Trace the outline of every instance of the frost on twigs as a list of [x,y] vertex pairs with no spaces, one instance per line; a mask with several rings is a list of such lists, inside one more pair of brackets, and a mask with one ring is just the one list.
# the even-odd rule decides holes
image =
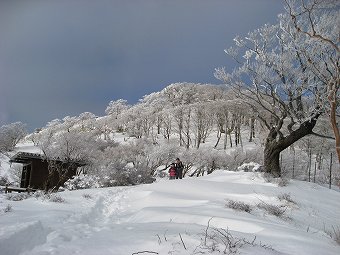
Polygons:
[[54,194],[50,196],[49,201],[56,203],[64,203],[66,202],[64,198],[63,199],[60,195],[56,195]]
[[332,226],[332,230],[327,230],[325,231],[339,246],[340,244],[340,228],[339,226],[337,227]]
[[226,207],[236,210],[240,211],[244,211],[248,213],[250,213],[252,210],[253,209],[252,206],[244,202],[232,200],[227,200]]
[[298,203],[292,199],[290,194],[286,193],[281,193],[283,194],[278,195],[278,199],[281,201],[283,201],[289,204],[293,204],[295,205]]
[[66,201],[65,199],[58,194],[53,193],[49,192],[38,191],[36,192],[35,192],[33,196],[38,200],[39,199],[41,199],[43,201],[48,201],[56,203],[65,203]]
[[263,202],[262,202],[257,205],[257,206],[259,209],[263,209],[264,210],[268,213],[277,217],[281,218],[285,219],[284,218],[288,219],[289,218],[285,216],[285,214],[288,208],[287,206],[277,205],[270,204]]
[[86,193],[85,193],[81,196],[84,198],[89,200],[93,198],[90,194]]
[[[166,251],[164,254],[235,254],[242,254],[242,249],[250,250],[254,250],[254,254],[263,253],[266,249],[269,254],[276,254],[276,251],[270,246],[257,241],[256,235],[250,240],[244,238],[235,236],[229,229],[211,227],[210,223],[213,218],[208,221],[207,227],[201,233],[195,234],[186,233],[182,235],[178,234],[168,235],[163,238],[159,235],[156,235],[159,248],[157,251]],[[163,254],[162,252],[158,254]]]
[[240,238],[233,235],[228,229],[218,228],[210,228],[208,223],[208,226],[201,240],[201,244],[194,249],[195,254],[208,254],[212,253],[231,254],[238,254],[242,248],[251,247],[256,247],[261,249],[265,249],[273,251],[275,250],[271,247],[261,243],[256,242],[256,236],[254,236],[254,239],[250,241],[245,238]]
[[11,205],[9,204],[8,203],[4,209],[3,207],[3,212],[5,213],[12,212],[12,210],[13,210]]
[[101,187],[100,180],[101,179],[97,176],[93,175],[79,175],[81,176],[76,176],[71,179],[67,180],[64,185],[64,187],[68,190],[88,189],[93,188],[97,188]]
[[14,201],[19,201],[24,200],[30,197],[30,194],[26,193],[8,193],[6,196],[7,200]]

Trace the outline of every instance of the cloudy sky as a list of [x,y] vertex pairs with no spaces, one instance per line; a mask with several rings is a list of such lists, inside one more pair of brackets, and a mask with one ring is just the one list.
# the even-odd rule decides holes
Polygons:
[[213,76],[214,68],[224,66],[230,69],[236,64],[222,51],[232,45],[235,35],[243,35],[265,23],[275,23],[278,14],[284,10],[282,0],[90,0],[0,0],[0,126],[11,122],[20,121],[27,124],[30,130],[43,126],[52,119],[78,115],[83,112],[91,112],[102,116],[109,101],[124,98],[132,105],[145,95],[160,90],[173,82],[220,83]]

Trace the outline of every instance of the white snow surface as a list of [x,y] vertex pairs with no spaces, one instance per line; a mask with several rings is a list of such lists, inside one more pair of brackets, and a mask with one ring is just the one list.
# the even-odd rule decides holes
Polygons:
[[[51,202],[50,200],[32,197],[21,201],[11,201],[6,199],[6,194],[0,194],[0,255],[46,255],[67,254],[98,255],[161,254],[223,254],[223,250],[210,253],[206,250],[197,248],[205,239],[205,232],[209,223],[209,229],[215,228],[228,230],[234,237],[244,238],[252,242],[256,235],[255,246],[246,245],[238,249],[238,254],[258,254],[325,255],[340,254],[340,246],[326,232],[340,226],[340,193],[314,184],[298,181],[292,181],[285,187],[279,187],[275,184],[267,183],[258,172],[239,172],[217,171],[210,175],[197,178],[185,178],[181,180],[172,180],[160,179],[152,184],[129,187],[119,187],[61,192],[56,194],[66,200],[64,203]],[[287,209],[283,218],[276,217],[255,206],[262,201],[269,204],[286,205]],[[240,201],[251,204],[255,207],[251,213],[231,209],[225,206],[228,199]],[[278,199],[279,194],[289,194],[295,203],[284,202]],[[6,213],[4,209],[8,205],[12,206],[12,210]]]
[[14,153],[21,152],[26,152],[31,153],[42,154],[42,153],[41,149],[33,144],[33,142],[26,141],[19,143],[15,148]]

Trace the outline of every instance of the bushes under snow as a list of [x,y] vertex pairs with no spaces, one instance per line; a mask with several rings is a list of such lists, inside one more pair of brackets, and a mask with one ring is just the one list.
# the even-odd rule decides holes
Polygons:
[[253,209],[252,206],[244,202],[232,200],[228,200],[226,206],[229,208],[240,211],[244,211],[248,213],[250,213],[252,210]]
[[263,202],[262,202],[257,205],[257,206],[259,209],[263,209],[264,210],[268,213],[277,217],[284,218],[286,212],[288,207],[287,206],[277,205],[270,204]]
[[77,176],[65,182],[64,188],[68,190],[72,190],[87,189],[105,187],[124,186],[135,185],[145,183],[152,183],[155,179],[146,172],[148,171],[142,171],[132,167],[126,166],[119,166],[113,164],[103,171],[101,176],[93,175],[90,174]]
[[262,170],[262,166],[260,164],[252,162],[248,163],[243,163],[241,166],[237,167],[238,172],[239,171],[250,172],[257,172]]
[[328,231],[325,232],[336,242],[336,243],[340,245],[340,229],[339,227],[335,228],[333,225],[332,230]]
[[134,167],[131,167],[127,165],[128,166],[122,166],[120,167],[116,166],[112,166],[108,169],[111,170],[106,172],[107,174],[101,178],[101,181],[102,187],[123,186],[137,185],[139,184],[148,183],[152,183],[155,179],[145,170],[141,168],[138,169]]
[[20,201],[26,199],[30,197],[30,194],[28,193],[9,193],[6,195],[6,199],[12,201]]
[[285,193],[278,195],[278,199],[281,201],[284,201],[291,204],[298,204],[291,198],[290,194],[286,193]]
[[1,210],[5,213],[12,212],[13,210],[12,206],[9,204],[8,204],[5,206],[6,207]]
[[79,175],[81,176],[76,176],[69,180],[64,183],[64,188],[66,188],[68,190],[74,190],[83,189],[96,188],[101,187],[100,180],[100,178],[96,176],[92,175]]

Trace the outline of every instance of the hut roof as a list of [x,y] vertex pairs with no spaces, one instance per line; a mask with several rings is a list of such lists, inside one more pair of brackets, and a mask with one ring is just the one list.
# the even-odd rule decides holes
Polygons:
[[[32,161],[32,159],[45,160],[46,160],[46,157],[40,154],[36,153],[23,152],[19,152],[10,158],[10,162],[18,163],[22,163],[23,164],[28,163]],[[55,158],[50,160],[63,163],[71,163],[76,164],[79,168],[80,166],[84,166],[87,164],[83,161],[77,160],[65,160],[59,158]]]

